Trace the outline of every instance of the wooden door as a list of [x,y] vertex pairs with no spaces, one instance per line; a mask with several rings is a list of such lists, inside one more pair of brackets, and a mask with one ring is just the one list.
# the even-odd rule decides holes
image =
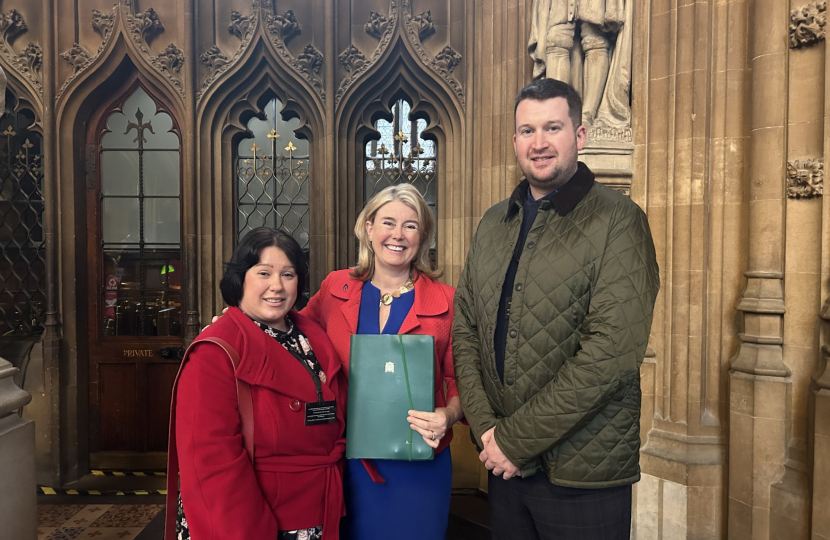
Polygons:
[[90,468],[162,469],[165,465],[171,387],[178,369],[182,343],[183,313],[181,242],[181,145],[173,116],[136,81],[113,102],[103,105],[87,137],[87,160],[95,169],[87,186],[88,285],[90,293],[89,342]]

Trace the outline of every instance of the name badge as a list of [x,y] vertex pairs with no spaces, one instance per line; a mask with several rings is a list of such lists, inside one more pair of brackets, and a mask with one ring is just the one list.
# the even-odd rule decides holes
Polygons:
[[333,400],[316,403],[305,403],[305,425],[308,426],[332,423],[336,422],[336,415],[337,411],[336,406],[336,400]]

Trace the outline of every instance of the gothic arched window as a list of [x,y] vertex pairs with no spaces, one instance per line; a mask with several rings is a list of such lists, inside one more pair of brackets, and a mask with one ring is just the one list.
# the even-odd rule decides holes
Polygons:
[[[391,122],[381,118],[374,125],[380,138],[368,141],[365,146],[364,177],[364,203],[385,187],[405,182],[410,183],[416,187],[424,197],[437,221],[437,146],[434,140],[424,138],[424,131],[429,123],[423,118],[410,118],[411,105],[405,99],[398,99],[391,108],[392,118]],[[434,253],[437,240],[433,240],[432,253]]]
[[254,117],[246,124],[253,137],[241,140],[237,146],[237,237],[241,238],[252,229],[263,226],[282,230],[292,235],[302,248],[308,266],[309,256],[309,142],[300,138],[293,132],[299,125],[299,120],[284,121],[280,116],[281,102],[275,98],[269,101],[263,109],[261,117]]
[[103,335],[138,336],[160,336],[181,335],[181,274],[180,191],[180,141],[170,115],[160,109],[142,87],[138,86],[121,107],[114,109],[106,118],[106,129],[100,140],[100,244],[103,272],[99,287]]
[[43,141],[40,134],[30,129],[34,123],[34,117],[29,110],[15,111],[17,99],[7,90],[5,114],[0,119],[0,335],[11,333],[26,335],[38,332],[43,322],[45,299],[45,246],[43,226],[44,201],[43,196]]

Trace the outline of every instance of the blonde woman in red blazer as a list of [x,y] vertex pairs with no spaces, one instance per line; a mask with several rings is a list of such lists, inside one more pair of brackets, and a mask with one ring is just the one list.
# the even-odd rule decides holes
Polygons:
[[451,337],[454,288],[436,281],[441,273],[432,269],[428,257],[435,230],[434,216],[418,190],[409,184],[400,184],[383,189],[367,203],[357,220],[354,231],[359,242],[358,265],[354,268],[330,273],[302,313],[320,324],[331,340],[346,374],[349,368],[350,338],[353,334],[378,333],[425,334],[435,336],[435,411],[410,411],[407,421],[435,451],[435,460],[415,462],[378,460],[363,465],[358,460],[347,460],[345,491],[347,513],[341,530],[345,539],[362,540],[444,538],[448,519],[451,484],[451,460],[448,446],[452,438],[452,425],[463,417],[455,381]]
[[[219,286],[229,307],[225,315],[201,334],[184,362],[174,393],[175,415],[171,439],[178,454],[178,467],[171,465],[170,476],[180,471],[181,499],[184,521],[179,515],[178,528],[185,527],[194,540],[292,540],[296,538],[338,540],[339,522],[344,511],[342,479],[345,420],[346,389],[341,364],[325,332],[314,321],[291,310],[302,287],[304,262],[299,244],[286,233],[262,227],[251,231],[238,246]],[[253,413],[254,464],[245,451],[240,418],[236,379],[249,384]],[[323,402],[334,403],[326,422],[307,417],[306,406]],[[240,363],[234,371],[226,353],[215,343],[201,342],[206,338],[220,338],[239,354]],[[168,496],[168,512],[175,516],[176,501],[173,494]]]

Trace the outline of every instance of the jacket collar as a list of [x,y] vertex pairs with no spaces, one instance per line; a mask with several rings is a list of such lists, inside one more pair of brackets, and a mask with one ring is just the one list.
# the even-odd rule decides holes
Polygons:
[[[578,167],[576,172],[569,181],[562,185],[549,199],[551,205],[561,217],[571,212],[590,190],[593,185],[595,176],[584,163],[578,161]],[[523,205],[528,196],[529,186],[528,180],[524,177],[514,190],[509,200],[505,221],[513,217]],[[543,202],[540,210],[548,210],[547,205]]]
[[[315,386],[308,372],[299,361],[273,338],[266,334],[238,308],[232,307],[227,311],[243,336],[243,349],[239,351],[240,363],[235,373],[236,377],[252,385],[265,387],[307,402],[315,402],[317,398]],[[301,332],[306,335],[315,351],[328,380],[332,380],[335,375],[342,367],[332,351],[325,355],[322,337],[326,334],[307,318],[292,310],[290,316]],[[322,387],[324,400],[334,399],[334,394],[327,385],[323,383]]]
[[[449,312],[449,304],[446,297],[440,289],[440,285],[427,276],[419,275],[415,270],[415,299],[413,305],[402,324],[399,333],[404,334],[409,333],[420,325],[419,317],[437,316]],[[364,282],[356,278],[351,277],[349,272],[339,272],[332,284],[330,290],[332,295],[345,301],[340,308],[348,324],[352,334],[356,334],[359,317],[360,303]]]

